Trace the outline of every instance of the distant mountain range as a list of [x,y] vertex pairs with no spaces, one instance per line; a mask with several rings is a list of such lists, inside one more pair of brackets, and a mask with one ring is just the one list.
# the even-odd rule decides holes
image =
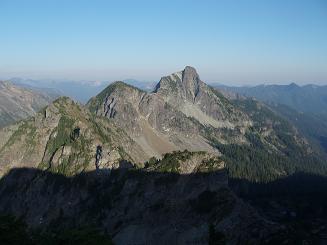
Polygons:
[[[284,104],[300,112],[320,113],[327,113],[327,86],[309,85],[300,86],[294,83],[287,85],[269,85],[247,86],[228,86],[216,83],[211,83],[211,86],[226,91],[237,93],[244,96],[257,98],[258,100],[269,103]],[[84,104],[92,97],[99,93],[112,82],[105,81],[81,81],[65,80],[61,81],[47,80],[38,80],[17,78],[13,78],[8,80],[17,85],[29,88],[37,88],[43,91],[64,95],[69,97]],[[136,79],[127,79],[122,81],[147,92],[153,91],[157,83],[157,82],[134,80]]]
[[153,91],[157,83],[158,82],[141,81],[133,79],[127,79],[122,81],[128,84],[138,88],[145,91],[149,92]]
[[314,85],[310,85],[300,86],[294,83],[287,85],[262,85],[250,87],[234,87],[222,85],[215,85],[217,88],[233,92],[249,97],[254,97],[260,100],[265,102],[279,104],[283,104],[288,106],[300,112],[319,113],[327,113],[327,85],[323,86]]
[[91,96],[98,93],[108,85],[104,82],[78,81],[65,80],[61,81],[47,80],[39,80],[27,79],[17,78],[13,78],[9,80],[15,84],[21,86],[37,88],[47,91],[52,90],[61,95],[69,97],[81,103],[85,103]]
[[[28,88],[32,88],[41,90],[47,92],[51,92],[65,96],[67,96],[83,104],[87,102],[89,98],[97,94],[112,82],[104,81],[84,81],[62,80],[57,81],[53,80],[38,80],[18,78],[12,78],[8,80],[16,85]],[[154,82],[149,82],[141,81],[133,79],[127,79],[123,81],[128,84],[132,85],[146,91],[152,91],[156,83]]]

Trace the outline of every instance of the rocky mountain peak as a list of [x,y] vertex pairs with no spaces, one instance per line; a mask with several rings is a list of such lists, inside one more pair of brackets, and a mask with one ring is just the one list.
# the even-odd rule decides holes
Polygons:
[[[114,115],[113,107],[116,104],[117,100],[124,100],[128,98],[130,100],[134,102],[133,100],[139,97],[142,97],[146,92],[138,88],[121,81],[117,81],[108,85],[104,90],[94,97],[91,98],[88,102],[88,108],[93,112],[97,113],[99,111],[100,113],[103,108],[107,108],[106,113],[104,114],[112,113],[113,113],[113,114],[108,114],[112,116]],[[101,109],[100,106],[103,102],[105,104],[101,106]]]
[[198,74],[195,69],[195,68],[188,66],[186,66],[182,73],[182,84],[185,91],[186,97],[190,99],[194,100],[198,93],[199,93],[201,80],[200,79]]
[[188,82],[198,83],[199,79],[199,76],[195,68],[194,68],[190,66],[186,66],[184,70],[182,72],[183,77],[182,78],[183,83]]
[[203,82],[201,81],[196,69],[190,66],[186,66],[184,70],[179,72],[174,73],[168,76],[162,77],[155,89],[154,92],[163,95],[167,96],[172,95],[180,97],[187,100],[194,101],[200,90],[201,85]]

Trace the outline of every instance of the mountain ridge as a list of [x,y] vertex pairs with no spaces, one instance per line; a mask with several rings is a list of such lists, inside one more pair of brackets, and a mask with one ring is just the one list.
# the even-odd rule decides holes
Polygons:
[[300,112],[319,113],[327,113],[327,85],[313,85],[311,84],[300,86],[294,83],[292,83],[288,85],[260,85],[251,87],[234,87],[230,86],[220,85],[214,86],[216,87],[228,91],[234,92],[246,96],[254,97],[264,102],[280,104],[284,104]]
[[119,166],[122,160],[128,161],[134,164],[140,164],[143,160],[143,152],[124,131],[103,118],[94,118],[87,109],[78,104],[67,97],[60,97],[33,117],[4,128],[0,132],[1,137],[0,144],[0,172],[2,175],[9,169],[13,167],[35,167],[43,169],[47,169],[68,175],[73,175],[83,171],[91,170],[97,168],[114,168]]
[[55,93],[46,92],[32,88],[25,88],[21,86],[18,86],[9,81],[0,81],[0,127],[2,127],[34,115],[41,109],[57,98],[59,95]]

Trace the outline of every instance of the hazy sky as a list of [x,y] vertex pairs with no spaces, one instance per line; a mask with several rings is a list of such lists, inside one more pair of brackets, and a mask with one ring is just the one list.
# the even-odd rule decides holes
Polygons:
[[186,65],[195,66],[203,80],[234,84],[265,83],[320,83],[327,84],[327,0],[313,0],[299,1],[276,0],[240,1],[228,0],[224,1],[194,0],[131,1],[67,0],[0,0],[0,78],[8,78],[14,76],[34,78],[109,80],[132,78],[143,80],[157,80],[162,76],[182,69]]

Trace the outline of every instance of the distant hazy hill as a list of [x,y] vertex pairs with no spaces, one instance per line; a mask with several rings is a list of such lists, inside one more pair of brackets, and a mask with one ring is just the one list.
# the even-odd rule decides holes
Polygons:
[[149,92],[153,91],[157,83],[157,82],[140,81],[139,80],[131,79],[127,79],[123,81],[128,84],[143,90]]
[[270,107],[278,113],[279,113],[297,127],[300,132],[309,140],[312,146],[317,150],[323,152],[327,154],[327,113],[314,114],[309,112],[305,113],[299,112],[285,105],[277,104],[270,104]]
[[307,85],[303,86],[299,86],[294,83],[287,85],[262,85],[251,87],[232,87],[221,85],[216,85],[215,87],[229,91],[235,92],[245,96],[254,97],[261,101],[270,102],[287,105],[296,110],[302,112],[323,113],[327,113],[327,86]]
[[[58,81],[52,80],[38,80],[17,78],[13,78],[9,80],[11,80],[14,84],[27,88],[37,88],[42,91],[48,92],[54,92],[71,98],[84,104],[91,98],[103,90],[107,86],[112,82],[106,81],[85,81],[63,80]],[[127,79],[123,81],[131,85],[146,91],[152,91],[156,83],[152,82],[141,81],[133,79]]]
[[30,87],[29,88],[15,85],[10,82],[6,81],[0,81],[0,127],[7,125],[14,122],[34,115],[39,110],[47,105],[56,98],[58,97],[58,94],[53,91],[42,91],[42,90]]
[[16,84],[22,86],[31,86],[45,90],[51,90],[51,89],[56,91],[62,95],[67,96],[79,102],[84,103],[91,97],[98,93],[107,86],[108,83],[95,82],[75,81],[69,81],[71,80],[64,81],[42,80],[37,80],[17,78],[12,78],[11,81]]

